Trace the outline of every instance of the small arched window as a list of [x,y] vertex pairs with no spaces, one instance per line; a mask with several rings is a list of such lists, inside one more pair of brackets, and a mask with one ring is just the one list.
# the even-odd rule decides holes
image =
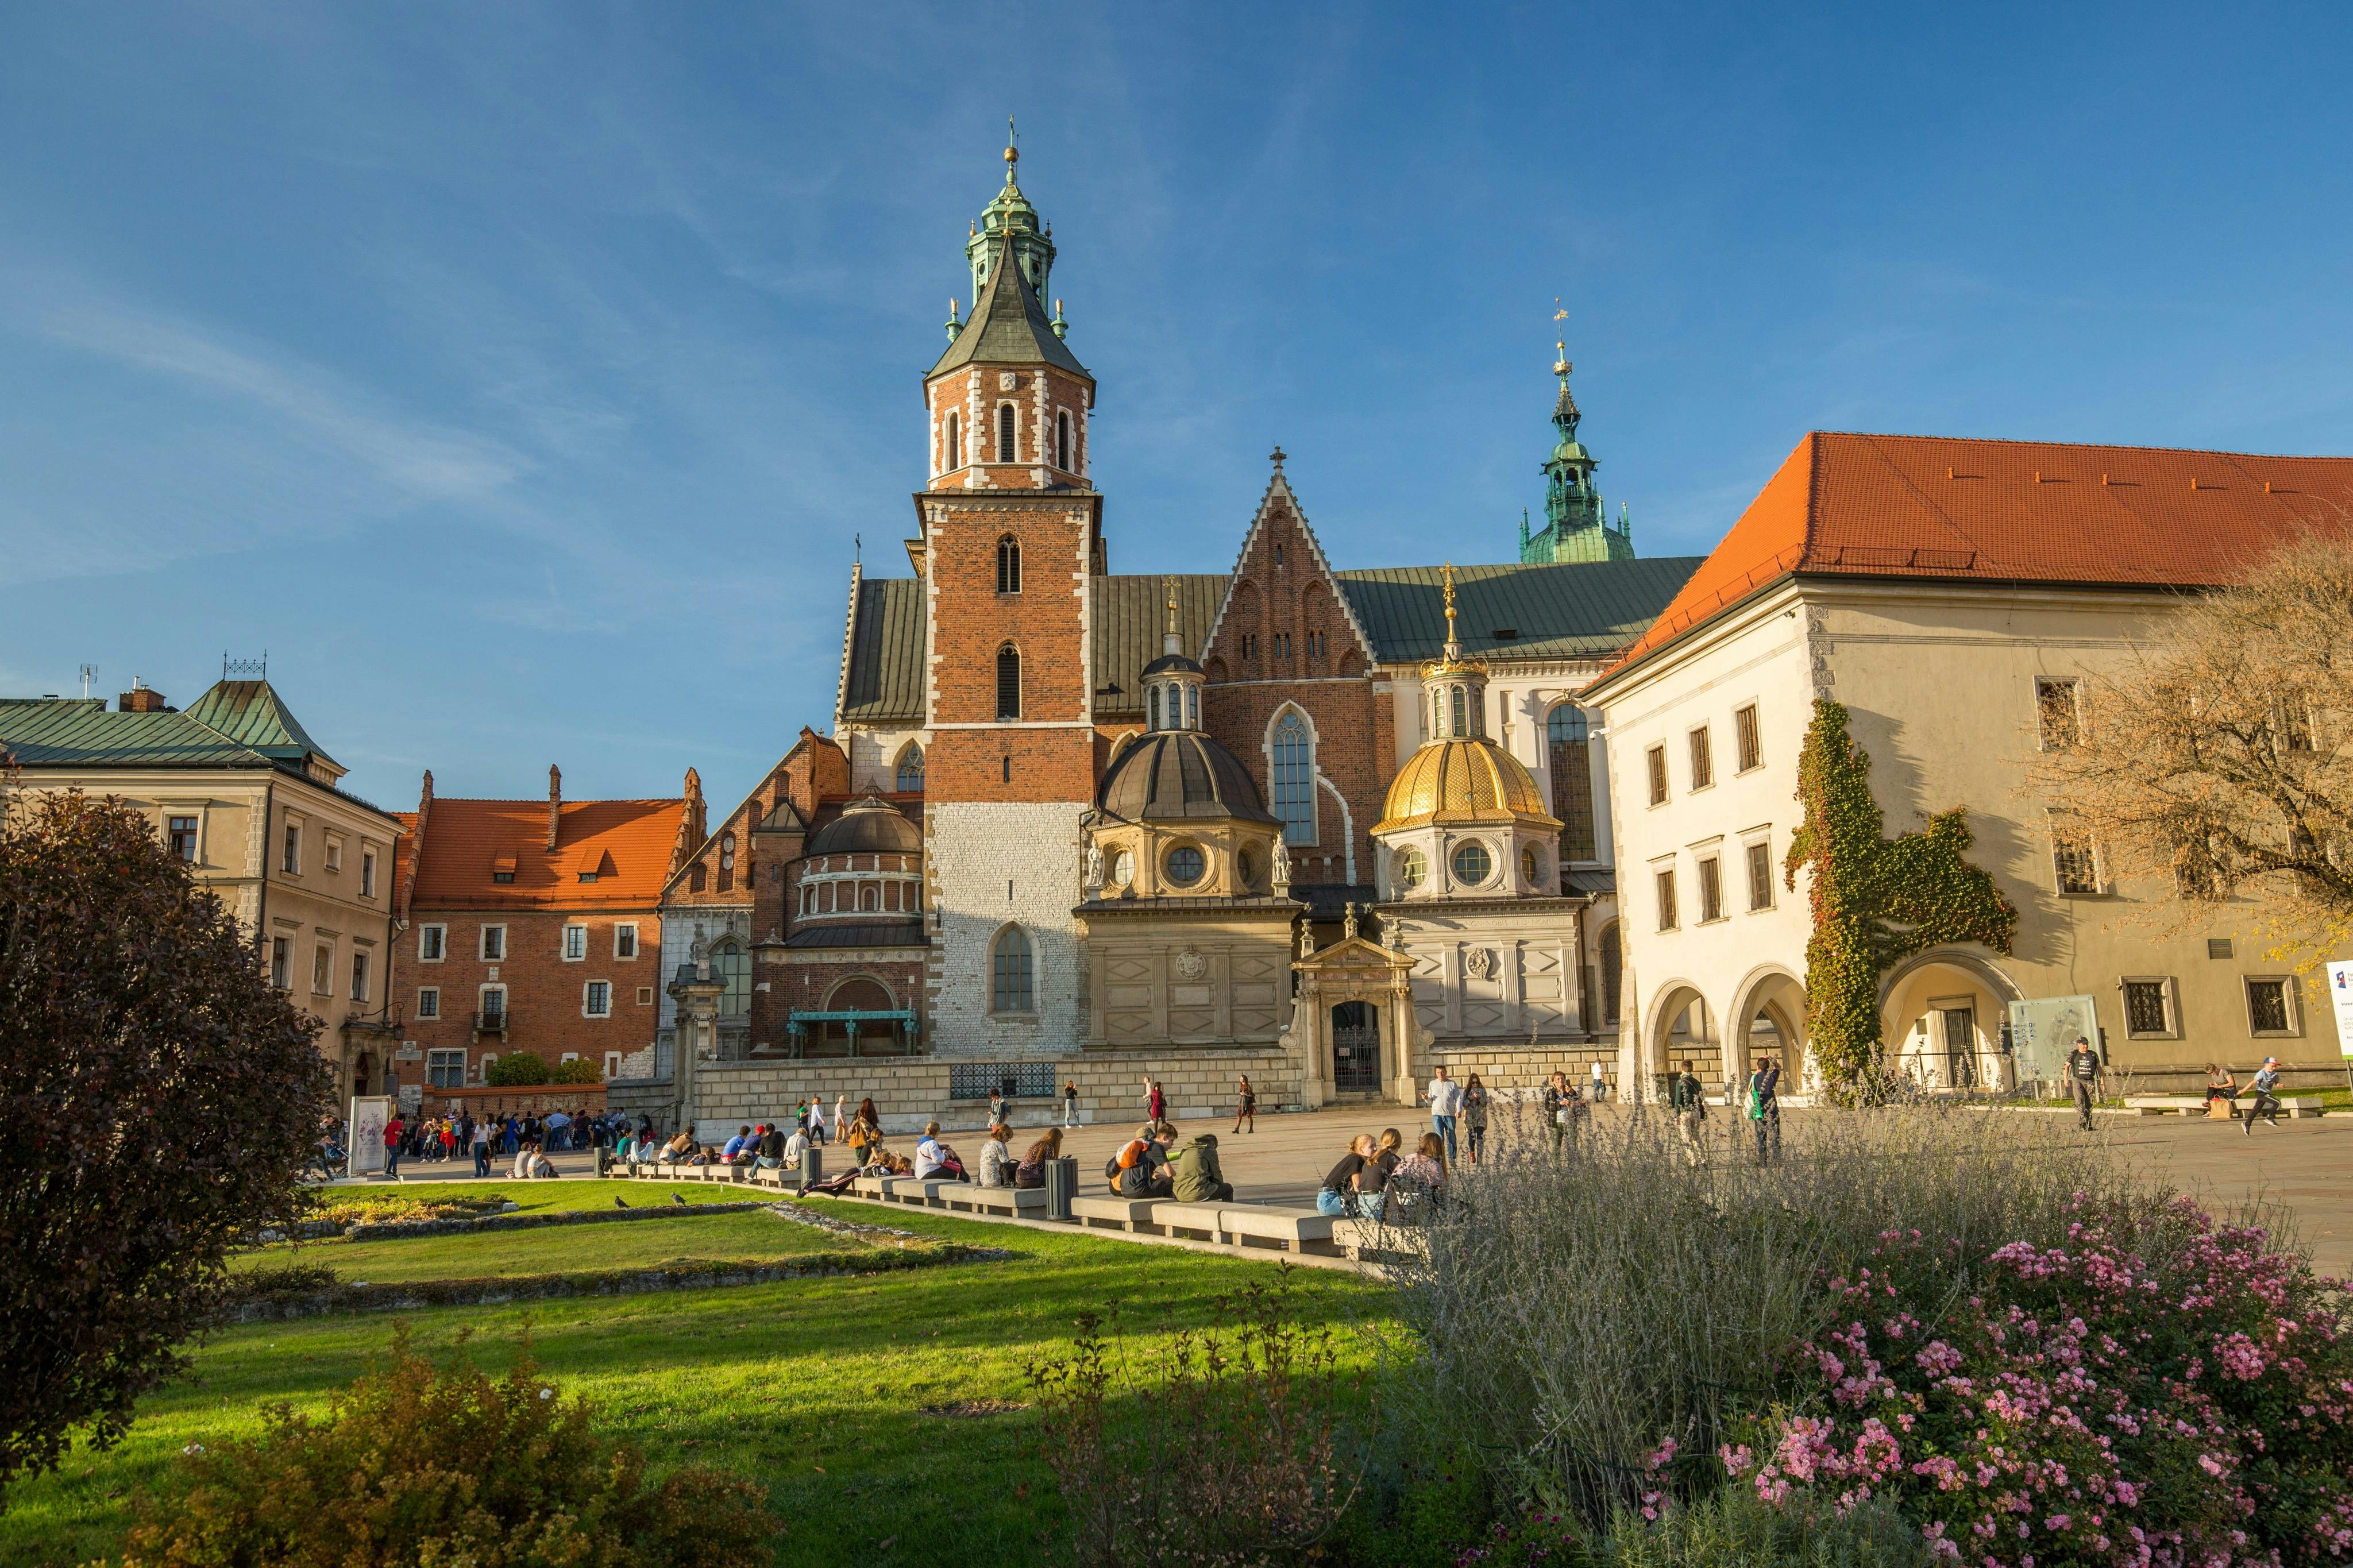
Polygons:
[[1597,851],[1588,720],[1573,702],[1561,702],[1547,716],[1547,756],[1553,814],[1564,824],[1560,838],[1560,856],[1565,862],[1583,862],[1596,859]]
[[1200,724],[1198,710],[1199,690],[1198,687],[1188,687],[1186,691],[1186,701],[1187,713],[1187,723],[1188,728],[1198,729]]
[[1022,590],[1021,552],[1018,540],[1008,534],[1000,538],[997,547],[997,591],[1000,594],[1019,594]]
[[1033,952],[1029,939],[1019,927],[1008,927],[999,936],[992,950],[991,1011],[997,1013],[1025,1013],[1033,1011]]
[[1013,405],[1008,403],[998,405],[997,420],[996,462],[1011,463],[1018,460],[1016,438],[1017,426],[1017,415]]
[[999,721],[1018,721],[1021,716],[1021,662],[1018,651],[1008,644],[1000,648],[997,659],[997,714]]
[[904,793],[917,793],[923,789],[924,757],[919,744],[911,742],[901,753],[896,765],[894,784],[897,791]]
[[1317,843],[1312,738],[1306,724],[1297,710],[1290,710],[1278,721],[1271,735],[1272,795],[1275,815],[1282,821],[1285,841],[1297,847]]
[[867,882],[860,884],[859,907],[861,911],[871,911],[879,910],[880,884]]
[[959,414],[952,410],[947,414],[944,426],[944,469],[952,470],[963,468],[962,437]]
[[1068,409],[1058,413],[1057,426],[1057,467],[1066,472],[1075,472],[1073,461],[1073,430],[1071,418]]
[[1449,733],[1456,738],[1468,735],[1466,713],[1466,692],[1462,686],[1451,687],[1451,727]]
[[1148,729],[1156,731],[1162,728],[1162,689],[1156,684],[1149,689],[1148,699]]

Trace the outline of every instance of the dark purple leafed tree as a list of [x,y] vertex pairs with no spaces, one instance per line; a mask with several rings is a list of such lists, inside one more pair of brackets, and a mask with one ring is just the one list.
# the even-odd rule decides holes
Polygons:
[[299,1207],[301,1170],[331,1102],[332,1075],[312,1043],[319,1026],[269,987],[252,942],[214,895],[197,889],[142,815],[116,801],[12,791],[0,773],[0,1482],[55,1467],[78,1436],[101,1448],[124,1435],[136,1398],[185,1367],[186,1342],[208,1323],[226,1290],[226,1256],[241,1231]]

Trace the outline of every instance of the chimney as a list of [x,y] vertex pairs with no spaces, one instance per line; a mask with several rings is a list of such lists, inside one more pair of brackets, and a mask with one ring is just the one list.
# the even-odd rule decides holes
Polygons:
[[557,847],[562,798],[560,768],[552,763],[549,772],[549,797],[546,837],[546,847],[551,853]]
[[168,711],[166,700],[163,694],[145,686],[142,680],[134,677],[132,690],[120,694],[118,700],[119,711],[126,713],[144,713]]

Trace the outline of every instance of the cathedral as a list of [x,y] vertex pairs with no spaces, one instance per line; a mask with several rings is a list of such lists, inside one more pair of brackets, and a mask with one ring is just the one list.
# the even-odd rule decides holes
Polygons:
[[[681,847],[665,896],[661,1077],[699,1080],[678,1111],[699,1118],[880,1074],[906,1117],[1004,1089],[1030,1097],[1078,1080],[1092,1105],[1124,1106],[1143,1073],[1164,1079],[1179,1110],[1225,1100],[1237,1072],[1250,1072],[1265,1103],[1312,1107],[1344,1099],[1409,1100],[1438,1063],[1510,1087],[1618,1061],[1621,979],[1609,773],[1599,718],[1574,698],[1677,596],[1696,562],[1635,557],[1627,523],[1606,516],[1562,356],[1541,531],[1521,521],[1516,562],[1338,569],[1275,452],[1229,566],[1173,576],[1117,574],[1114,511],[1091,480],[1096,387],[1051,288],[1057,248],[1007,149],[1005,183],[969,232],[970,310],[952,302],[944,350],[923,378],[925,469],[903,576],[851,567],[832,732],[809,731],[743,805]],[[1430,531],[1472,541],[1479,524],[1449,518]]]

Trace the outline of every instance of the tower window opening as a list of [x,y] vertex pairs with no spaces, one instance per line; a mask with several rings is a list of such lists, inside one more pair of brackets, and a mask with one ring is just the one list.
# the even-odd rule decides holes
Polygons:
[[1008,403],[998,405],[996,461],[1002,463],[1018,462],[1016,412],[1013,405]]
[[1450,734],[1460,738],[1467,733],[1466,700],[1465,689],[1460,685],[1449,689],[1451,695],[1451,724]]
[[1072,423],[1069,411],[1063,410],[1057,415],[1057,467],[1066,472],[1074,471]]
[[944,470],[955,470],[963,467],[962,437],[959,414],[952,410],[946,416],[944,427]]
[[1198,702],[1199,692],[1198,688],[1188,688],[1186,692],[1187,721],[1187,727],[1198,729],[1199,725]]
[[997,547],[997,590],[999,594],[1018,594],[1022,591],[1021,552],[1018,541],[1009,534],[1000,538]]
[[999,649],[997,659],[997,716],[1000,721],[1018,721],[1021,716],[1021,664],[1019,653],[1009,644]]
[[1150,689],[1148,702],[1149,710],[1148,728],[1154,731],[1162,729],[1161,711],[1161,689],[1156,685]]

